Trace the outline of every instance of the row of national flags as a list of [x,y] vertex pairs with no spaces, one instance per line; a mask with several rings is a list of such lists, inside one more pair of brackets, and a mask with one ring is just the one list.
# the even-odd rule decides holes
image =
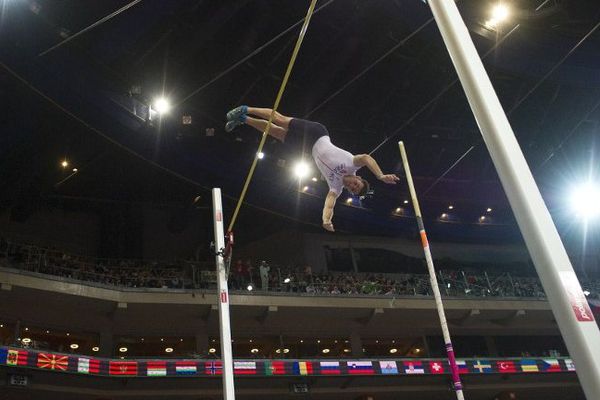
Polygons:
[[[0,347],[0,364],[12,367],[22,367],[81,374],[129,377],[205,376],[223,375],[223,363],[218,360],[114,360],[72,355]],[[234,360],[234,374],[240,376],[263,376],[286,375],[290,376],[313,375],[407,375],[430,374],[451,374],[447,360],[418,359],[414,360],[335,360],[322,361],[308,360]],[[567,358],[487,359],[481,359],[457,360],[457,366],[460,374],[499,374],[572,372],[576,370],[572,360]]]

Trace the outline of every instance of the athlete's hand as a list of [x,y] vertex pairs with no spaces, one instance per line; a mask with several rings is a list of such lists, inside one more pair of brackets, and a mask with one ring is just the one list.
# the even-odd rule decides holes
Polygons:
[[394,184],[399,181],[399,178],[394,174],[385,174],[381,176],[378,179],[385,183],[390,184]]
[[330,222],[324,222],[322,225],[324,229],[331,232],[335,232],[335,230],[333,224]]

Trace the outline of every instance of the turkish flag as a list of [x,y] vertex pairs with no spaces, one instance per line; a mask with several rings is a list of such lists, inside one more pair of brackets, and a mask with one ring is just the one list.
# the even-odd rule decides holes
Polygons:
[[501,373],[516,373],[517,371],[513,361],[498,361],[497,363],[498,371]]

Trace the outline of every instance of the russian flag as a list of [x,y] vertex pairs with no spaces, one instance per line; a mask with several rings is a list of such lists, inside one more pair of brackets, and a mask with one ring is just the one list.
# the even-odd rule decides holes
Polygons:
[[470,373],[468,365],[466,361],[464,360],[456,360],[456,364],[458,368],[459,374],[468,374]]
[[373,366],[371,361],[347,361],[348,374],[355,374],[359,375],[364,374],[374,374]]

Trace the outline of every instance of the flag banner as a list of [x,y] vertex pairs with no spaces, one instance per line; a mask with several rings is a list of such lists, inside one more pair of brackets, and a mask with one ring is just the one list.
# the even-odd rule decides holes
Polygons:
[[145,363],[146,365],[146,376],[158,377],[167,375],[167,368],[166,361],[149,361]]
[[52,354],[48,353],[38,353],[38,360],[37,364],[38,368],[45,369],[66,371],[68,366],[68,356]]
[[[6,365],[11,366],[26,366],[30,365],[29,360],[29,355],[28,351],[24,350],[19,350],[7,349],[6,361]],[[32,365],[37,366],[37,356],[36,362]]]
[[380,367],[381,373],[385,375],[390,374],[399,374],[398,370],[397,365],[395,361],[379,361],[379,365]]
[[325,362],[320,362],[320,371],[322,375],[337,375],[341,374],[340,364],[339,361],[329,361]]
[[293,362],[292,365],[292,370],[294,375],[312,375],[314,374],[313,367],[313,362],[307,361],[304,361],[300,362]]
[[565,366],[568,372],[569,371],[573,371],[577,370],[575,368],[574,362],[569,358],[565,359],[564,360]]
[[206,362],[204,363],[205,369],[205,374],[212,375],[222,375],[223,371],[222,361],[214,361],[212,362]]
[[256,375],[257,373],[256,362],[244,361],[235,361],[234,364],[234,374],[245,375]]
[[431,361],[429,362],[430,372],[432,374],[444,374],[445,372],[445,363],[442,361]]
[[404,368],[404,372],[407,374],[424,374],[425,372],[423,365],[421,361],[405,361],[403,362]]
[[6,364],[8,353],[8,349],[6,348],[0,348],[0,364]]
[[466,360],[456,360],[456,366],[457,364],[459,374],[469,374],[470,372],[468,364]]
[[291,364],[283,361],[263,361],[264,371],[264,375],[291,375],[291,368],[285,368]]
[[373,366],[371,361],[347,361],[347,368],[349,374],[359,374],[370,375],[375,373]]
[[476,373],[490,373],[494,372],[493,368],[489,360],[476,360],[472,365],[473,371]]
[[77,372],[87,374],[98,374],[100,369],[100,360],[96,359],[83,357],[79,357],[77,360]]
[[137,375],[138,371],[138,365],[137,361],[109,361],[109,374],[112,375],[127,375],[125,376]]
[[517,371],[514,361],[498,361],[496,362],[498,370],[501,373],[516,373]]
[[539,369],[537,365],[536,360],[530,359],[524,359],[520,361],[522,371],[525,372],[539,372]]
[[174,364],[175,370],[174,368],[174,373],[177,375],[195,375],[198,373],[198,369],[197,362],[193,361],[176,361]]
[[541,364],[541,371],[550,373],[551,372],[561,372],[561,367],[559,363],[558,359],[542,359]]

